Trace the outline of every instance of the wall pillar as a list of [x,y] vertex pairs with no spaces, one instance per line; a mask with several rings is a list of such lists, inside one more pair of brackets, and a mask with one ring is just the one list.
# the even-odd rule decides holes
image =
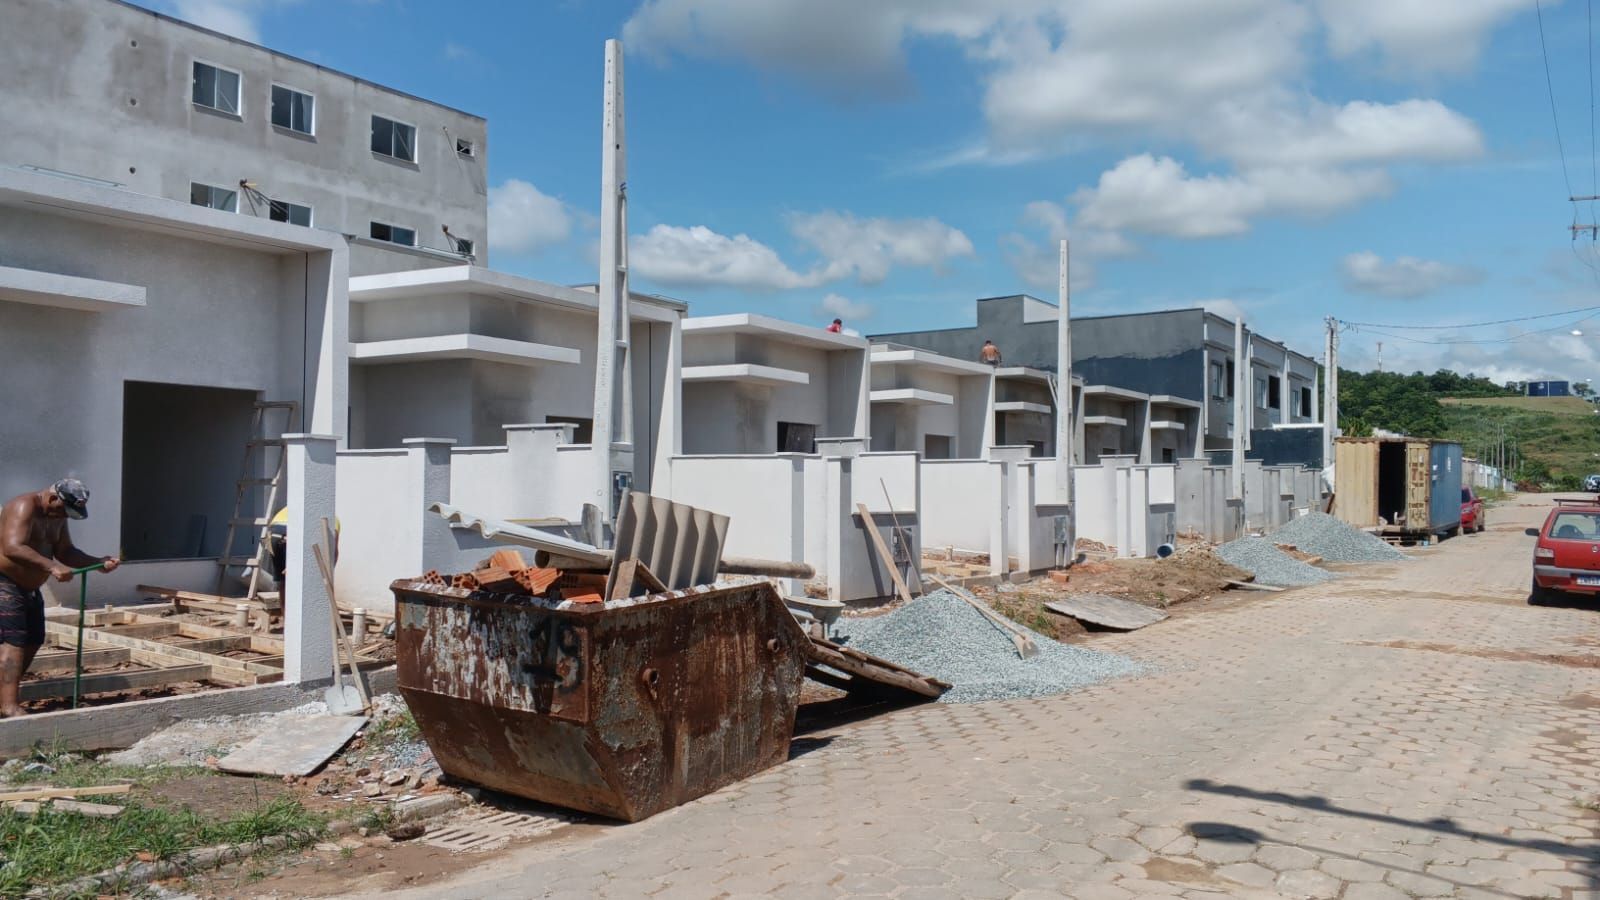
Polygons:
[[333,656],[330,598],[312,548],[324,542],[322,520],[335,521],[336,457],[338,438],[332,434],[284,434],[287,457],[287,485],[286,504],[289,512],[284,607],[284,682],[292,683],[332,678]]
[[424,572],[432,568],[449,568],[457,549],[449,523],[442,517],[427,509],[433,503],[449,503],[451,499],[451,453],[455,440],[438,438],[414,438],[402,440],[408,455],[407,486],[412,495],[408,503],[413,515],[420,517],[418,556],[418,572]]

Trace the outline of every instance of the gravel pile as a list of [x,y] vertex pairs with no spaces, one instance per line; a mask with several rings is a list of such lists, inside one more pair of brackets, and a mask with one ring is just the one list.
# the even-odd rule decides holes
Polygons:
[[952,684],[952,688],[941,697],[939,702],[962,703],[1051,695],[1108,680],[1143,673],[1146,668],[1124,657],[1065,645],[1030,631],[1039,653],[1028,660],[1020,659],[1012,642],[1001,629],[960,598],[947,591],[939,591],[920,598],[894,612],[875,618],[842,618],[835,627],[841,639],[851,647]]
[[1318,555],[1329,561],[1344,562],[1383,562],[1406,558],[1404,554],[1378,537],[1356,528],[1328,514],[1313,511],[1290,522],[1271,535],[1274,542],[1290,544],[1308,553]]
[[1330,573],[1295,559],[1277,548],[1271,541],[1256,537],[1246,537],[1216,547],[1216,553],[1229,564],[1254,574],[1257,583],[1271,586],[1292,587],[1324,582],[1336,577]]

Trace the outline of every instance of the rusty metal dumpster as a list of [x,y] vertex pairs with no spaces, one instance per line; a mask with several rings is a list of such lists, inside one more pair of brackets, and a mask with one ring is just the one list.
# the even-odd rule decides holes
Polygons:
[[634,822],[688,801],[786,760],[810,643],[770,583],[716,585],[603,604],[560,603],[536,597],[497,595],[403,579],[390,586],[396,598],[398,687],[442,769],[450,775],[518,796]]

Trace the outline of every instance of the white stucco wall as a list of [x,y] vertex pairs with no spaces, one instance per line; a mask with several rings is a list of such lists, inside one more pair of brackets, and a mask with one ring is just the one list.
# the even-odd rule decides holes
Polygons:
[[990,520],[982,512],[993,506],[988,498],[994,482],[992,470],[996,464],[981,460],[924,461],[921,472],[923,505],[921,513],[923,545],[929,548],[953,547],[964,550],[986,553],[990,550]]

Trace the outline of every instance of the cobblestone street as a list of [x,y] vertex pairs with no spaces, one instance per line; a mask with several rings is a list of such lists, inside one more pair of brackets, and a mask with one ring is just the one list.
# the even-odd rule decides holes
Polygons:
[[1361,568],[1325,585],[1281,594],[1256,594],[1187,611],[1146,630],[1091,642],[1151,664],[1156,672],[1051,699],[909,709],[803,737],[789,764],[638,825],[590,829],[500,855],[459,878],[400,895],[415,897],[819,897],[877,895],[911,898],[1210,896],[1600,898],[1600,821],[1592,807],[1600,792],[1600,614],[1591,608],[1530,607],[1526,601],[1531,541],[1521,530],[1543,520],[1544,501],[1493,510],[1489,533],[1448,540],[1412,561]]

